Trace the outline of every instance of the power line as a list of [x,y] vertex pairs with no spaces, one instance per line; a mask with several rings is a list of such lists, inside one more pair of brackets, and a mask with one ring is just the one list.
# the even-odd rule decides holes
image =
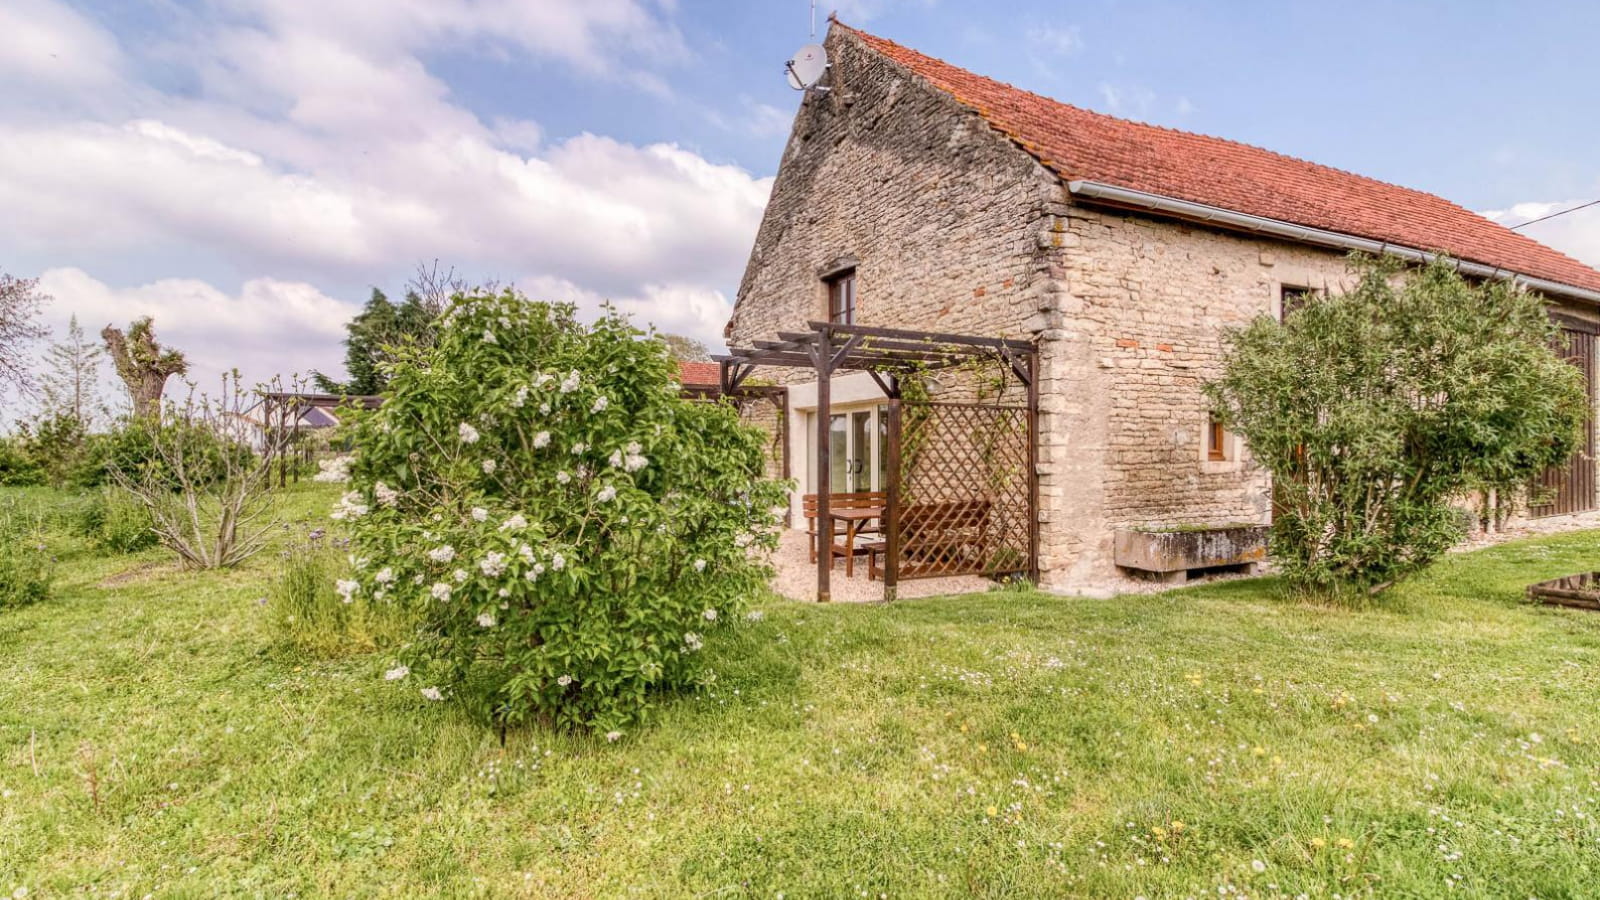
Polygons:
[[1600,205],[1600,198],[1592,201],[1585,203],[1516,225],[1510,227],[1510,230],[1516,230],[1535,223],[1541,222],[1594,206]]

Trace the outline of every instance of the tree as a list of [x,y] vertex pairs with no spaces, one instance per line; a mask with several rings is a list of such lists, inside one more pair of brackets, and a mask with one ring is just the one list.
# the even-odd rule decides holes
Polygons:
[[339,382],[320,372],[313,373],[313,378],[319,390],[329,393],[357,396],[381,394],[387,384],[386,365],[393,362],[396,352],[406,347],[423,347],[431,342],[430,335],[435,314],[430,312],[419,294],[410,291],[400,305],[393,304],[380,289],[374,288],[366,305],[347,325],[345,365],[348,380]]
[[0,271],[0,389],[9,387],[23,394],[31,393],[33,383],[29,370],[28,349],[33,342],[45,334],[45,329],[37,321],[40,308],[51,298],[38,290],[37,279],[18,278]]
[[45,359],[48,369],[40,380],[47,414],[66,416],[75,422],[86,431],[103,409],[98,392],[99,366],[104,354],[103,349],[88,340],[75,315],[70,318],[65,340],[51,345],[46,351]]
[[[146,445],[143,453],[112,457],[108,468],[116,485],[129,493],[150,514],[152,529],[161,543],[177,554],[186,569],[233,568],[265,547],[275,527],[269,493],[274,466],[291,450],[294,432],[281,426],[260,429],[255,450],[245,444],[240,424],[264,398],[261,393],[242,390],[237,371],[223,377],[220,393],[215,397],[191,393],[183,402],[167,402],[164,416],[140,418],[130,427]],[[268,389],[276,392],[282,386],[274,382]]]
[[706,362],[712,361],[710,353],[704,342],[682,335],[664,333],[659,336],[666,344],[670,357],[677,362],[693,361]]
[[126,333],[108,324],[101,333],[118,374],[128,390],[136,418],[157,419],[161,412],[161,401],[167,379],[172,375],[184,375],[187,371],[187,362],[182,352],[169,348],[162,348],[155,338],[152,317],[146,316],[133,321]]
[[1330,593],[1376,590],[1427,565],[1461,538],[1462,516],[1453,504],[1471,491],[1523,487],[1542,469],[1564,461],[1580,444],[1588,402],[1582,374],[1549,348],[1558,333],[1539,297],[1502,282],[1470,284],[1445,260],[1406,273],[1397,259],[1351,258],[1360,284],[1344,296],[1316,296],[1281,322],[1265,317],[1225,335],[1224,374],[1205,389],[1226,427],[1243,436],[1254,458],[1272,472],[1274,492],[1273,552],[1284,574],[1295,586]]

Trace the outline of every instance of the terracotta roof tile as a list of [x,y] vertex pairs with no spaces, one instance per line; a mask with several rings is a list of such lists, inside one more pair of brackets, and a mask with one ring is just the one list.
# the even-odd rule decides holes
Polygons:
[[681,384],[688,386],[720,386],[720,368],[719,364],[712,362],[679,361],[679,380]]
[[1068,105],[970,72],[884,39],[834,22],[876,52],[896,62],[975,111],[1064,180],[1087,180],[1418,249],[1431,251],[1577,287],[1600,291],[1600,271],[1443,198],[1237,142],[1121,119]]

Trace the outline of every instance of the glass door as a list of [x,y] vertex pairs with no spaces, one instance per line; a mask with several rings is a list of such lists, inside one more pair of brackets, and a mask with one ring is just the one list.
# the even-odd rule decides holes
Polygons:
[[[881,407],[831,414],[828,433],[830,461],[829,469],[831,489],[835,493],[850,492],[882,491],[886,482],[885,463],[886,418]],[[810,487],[815,491],[816,485],[813,476]],[[808,463],[808,474],[813,470]]]

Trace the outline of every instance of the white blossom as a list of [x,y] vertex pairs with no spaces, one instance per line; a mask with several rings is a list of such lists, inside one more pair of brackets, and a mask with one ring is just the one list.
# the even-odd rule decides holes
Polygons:
[[374,581],[378,584],[388,584],[394,581],[395,576],[392,567],[384,567],[377,572],[374,576]]
[[488,509],[481,507],[473,507],[470,512],[471,517],[474,521],[483,522],[488,519]]
[[534,556],[532,548],[528,544],[524,543],[518,546],[517,551],[518,555],[526,562],[532,563]]
[[480,627],[488,628],[493,627],[496,623],[495,617],[489,613],[480,613],[475,620]]
[[615,742],[623,736],[622,732],[614,730],[607,733],[605,736],[608,742]]
[[552,406],[547,402],[540,404],[539,409],[540,414],[547,415],[551,412]]
[[557,679],[558,685],[564,687],[568,686],[573,683],[574,679],[568,674],[564,674]]
[[489,344],[497,344],[497,340],[494,334],[491,330],[486,328],[482,334],[482,342]]
[[473,426],[463,421],[458,427],[458,434],[460,439],[463,443],[470,444],[476,443],[480,437],[479,433]]
[[555,477],[557,482],[564,485],[570,482],[572,477],[567,471],[561,470],[563,471],[558,471]]
[[764,620],[765,616],[764,611],[758,609],[747,612],[745,616],[746,620],[752,622],[759,622]]
[[318,464],[319,470],[311,480],[322,483],[342,483],[350,481],[349,468],[354,459],[353,455],[346,454],[322,460]]
[[529,394],[529,388],[526,386],[520,386],[514,394],[512,400],[512,405],[516,408],[520,408],[524,406]]
[[400,495],[398,491],[388,486],[384,483],[380,481],[375,484],[373,489],[376,500],[379,505],[385,507],[391,507],[395,506]]
[[405,678],[410,672],[409,667],[404,665],[400,665],[385,672],[384,677],[386,681],[393,681]]
[[427,555],[430,560],[437,563],[447,563],[453,560],[456,554],[455,549],[449,545],[443,545],[430,551],[429,550]]
[[581,377],[578,371],[572,370],[568,376],[560,383],[560,392],[564,394],[577,390],[580,385]]
[[608,458],[609,465],[614,468],[620,468],[623,463],[623,456],[622,451],[618,450],[612,452]]
[[602,503],[612,501],[616,496],[616,490],[613,486],[607,485],[601,489],[597,495],[597,501]]
[[499,530],[503,531],[510,530],[520,530],[527,527],[527,520],[522,514],[517,513],[506,519],[501,525]]
[[532,443],[534,448],[545,448],[550,442],[551,436],[549,431],[540,431],[535,436]]
[[481,467],[484,474],[493,474],[497,469],[497,461],[492,458],[487,458],[482,461]]
[[704,559],[696,559],[693,564],[694,570],[697,572],[703,572],[707,564]]
[[442,692],[436,687],[422,688],[420,692],[423,697],[430,701],[442,701],[443,697]]
[[570,451],[572,455],[580,455],[584,453],[589,449],[587,444],[583,442],[578,442],[573,445]]
[[624,469],[629,472],[634,472],[647,466],[648,462],[647,458],[642,455],[634,453],[629,453],[624,460]]
[[591,413],[599,413],[605,411],[609,404],[609,399],[605,396],[601,394],[594,402],[591,408]]
[[718,614],[714,608],[709,608],[704,611],[702,615],[705,620],[709,622],[713,622],[717,620]]
[[357,518],[369,513],[369,507],[361,501],[365,498],[358,492],[352,491],[343,494],[330,514],[330,518],[334,520],[343,520]]
[[457,569],[453,570],[452,575],[453,579],[458,583],[463,583],[469,578],[469,573],[463,569]]
[[443,582],[437,582],[431,586],[430,592],[433,599],[440,601],[448,601],[451,595],[452,587],[450,584]]
[[503,574],[506,568],[506,554],[490,551],[480,563],[479,567],[483,574],[492,578]]
[[[509,597],[511,592],[508,588],[502,587],[497,590],[497,597],[503,600]],[[506,608],[506,604],[502,603],[501,606],[502,609]]]
[[685,647],[690,651],[697,651],[703,648],[703,640],[699,634],[692,632],[684,634],[684,639]]
[[562,571],[566,565],[566,561],[563,555],[559,553],[554,553],[551,559],[551,568],[556,571]]
[[548,382],[553,380],[553,376],[548,373],[542,372],[537,374],[534,383],[534,387],[542,387]]
[[353,595],[359,590],[359,582],[352,580],[346,580],[342,579],[336,581],[336,590],[341,597],[343,602],[347,604],[352,602]]

